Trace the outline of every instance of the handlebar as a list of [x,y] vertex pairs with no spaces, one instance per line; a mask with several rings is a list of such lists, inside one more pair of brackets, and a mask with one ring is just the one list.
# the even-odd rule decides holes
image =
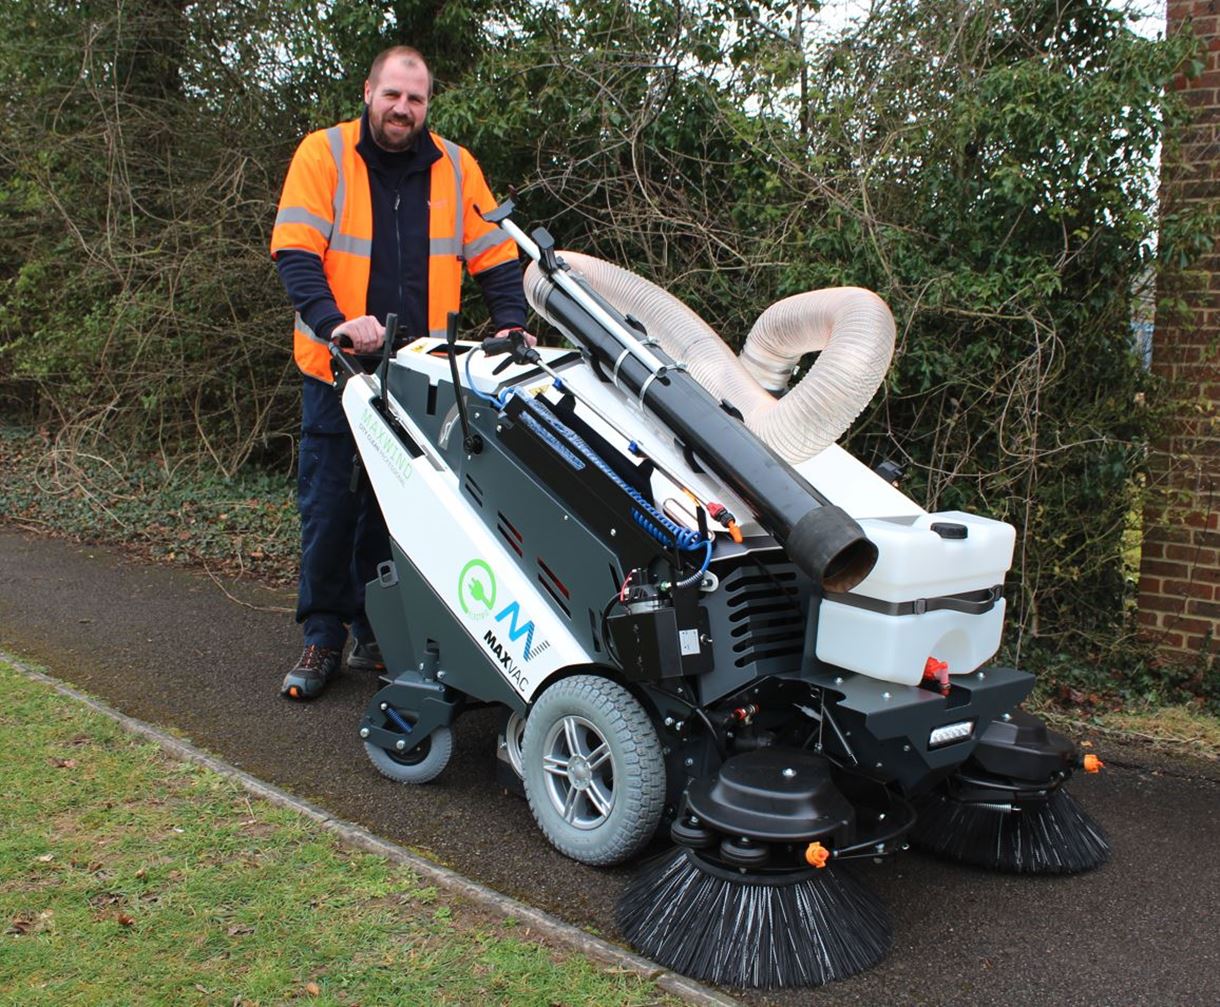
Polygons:
[[512,363],[523,364],[537,363],[542,359],[535,349],[527,343],[527,335],[524,329],[514,328],[506,336],[485,338],[480,346],[488,357],[508,352],[512,358],[501,363],[493,373],[499,374]]

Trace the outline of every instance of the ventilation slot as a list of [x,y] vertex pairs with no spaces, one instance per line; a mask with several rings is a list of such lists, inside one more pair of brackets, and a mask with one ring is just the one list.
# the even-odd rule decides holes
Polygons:
[[467,475],[465,479],[464,488],[468,494],[479,507],[483,507],[483,491],[471,476]]
[[771,574],[738,572],[725,579],[726,596],[735,666],[741,667],[771,659],[799,659],[804,646],[804,623],[798,595],[795,589],[796,573],[790,568],[773,570]]
[[523,537],[513,524],[508,520],[502,512],[497,512],[497,529],[508,544],[519,557],[523,555],[522,543]]
[[537,561],[540,569],[538,576],[539,581],[566,616],[570,618],[570,610],[566,601],[570,598],[570,592],[564,583],[555,574],[540,557]]
[[592,609],[587,609],[588,614],[590,631],[590,637],[595,653],[602,653],[602,648],[599,641],[599,635],[598,618]]

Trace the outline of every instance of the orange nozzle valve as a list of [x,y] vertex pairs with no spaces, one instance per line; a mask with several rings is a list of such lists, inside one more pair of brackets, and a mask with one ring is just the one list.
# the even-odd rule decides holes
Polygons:
[[807,847],[805,853],[805,858],[808,864],[813,867],[818,869],[825,868],[830,857],[830,851],[823,846],[819,841],[813,841]]
[[1082,767],[1086,773],[1098,773],[1106,765],[1099,757],[1091,753],[1083,755],[1082,763]]
[[743,535],[739,527],[736,522],[731,520],[732,521],[727,522],[726,527],[735,543],[740,544],[743,542]]

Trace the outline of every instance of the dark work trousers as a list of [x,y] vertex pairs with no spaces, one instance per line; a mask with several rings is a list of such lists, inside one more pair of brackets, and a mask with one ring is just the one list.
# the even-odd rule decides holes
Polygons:
[[303,378],[302,431],[299,462],[298,505],[301,521],[302,547],[296,620],[304,625],[305,643],[341,649],[345,643],[348,625],[357,641],[369,642],[375,639],[364,612],[365,584],[376,576],[377,564],[390,559],[389,539],[383,517],[367,479],[362,478],[355,492],[350,491],[356,448],[337,391],[315,378]]

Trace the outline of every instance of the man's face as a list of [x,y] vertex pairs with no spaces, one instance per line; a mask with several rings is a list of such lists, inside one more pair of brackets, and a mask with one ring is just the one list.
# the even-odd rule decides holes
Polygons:
[[372,137],[378,146],[388,151],[401,151],[407,149],[424,126],[429,102],[427,68],[420,63],[400,58],[387,60],[376,77],[365,81],[364,94]]

